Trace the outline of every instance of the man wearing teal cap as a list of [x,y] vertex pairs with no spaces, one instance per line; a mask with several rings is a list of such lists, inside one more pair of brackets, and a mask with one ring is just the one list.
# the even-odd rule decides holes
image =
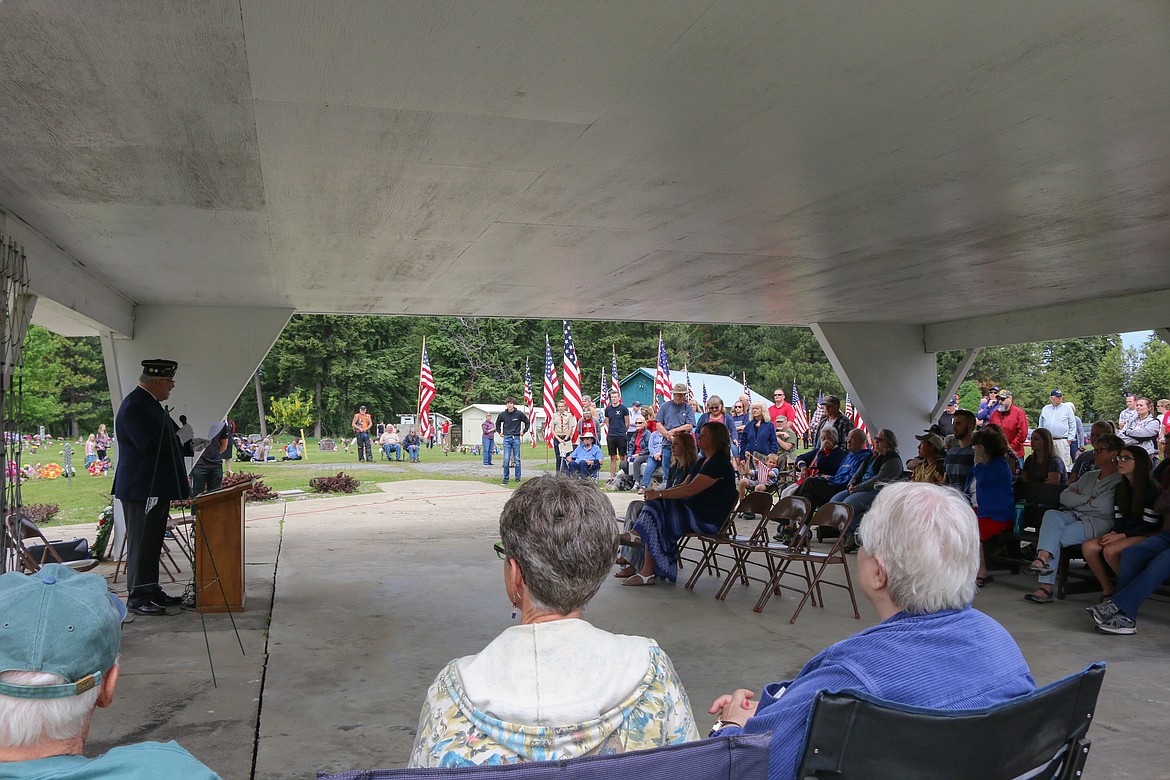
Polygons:
[[82,754],[95,707],[109,707],[114,699],[124,606],[109,593],[103,577],[78,573],[60,564],[49,564],[30,576],[12,572],[0,575],[0,778],[51,778],[66,780],[95,778],[216,780],[218,776],[174,742],[163,743],[149,742],[117,747],[98,757],[88,759]]

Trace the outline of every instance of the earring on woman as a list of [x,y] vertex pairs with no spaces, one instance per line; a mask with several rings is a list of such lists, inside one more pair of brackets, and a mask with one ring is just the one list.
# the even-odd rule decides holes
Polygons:
[[511,619],[514,620],[518,618],[519,614],[519,610],[518,599],[514,596],[510,596],[511,602],[512,602]]

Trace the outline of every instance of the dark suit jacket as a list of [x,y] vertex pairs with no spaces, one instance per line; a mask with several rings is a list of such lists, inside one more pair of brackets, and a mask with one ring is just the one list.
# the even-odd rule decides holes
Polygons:
[[126,396],[116,416],[115,433],[118,446],[118,455],[113,488],[114,496],[122,500],[143,501],[152,496],[167,501],[189,497],[190,492],[177,434],[178,429],[159,402],[139,385]]

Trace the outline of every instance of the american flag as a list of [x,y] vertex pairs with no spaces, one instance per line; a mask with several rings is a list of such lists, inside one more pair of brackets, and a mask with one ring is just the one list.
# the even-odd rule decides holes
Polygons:
[[707,389],[705,385],[705,379],[702,384],[702,389],[703,405],[705,408],[708,400],[708,394]]
[[618,403],[622,403],[621,393],[621,389],[618,377],[618,374],[616,358],[616,348],[613,347],[611,370],[610,378],[611,382],[610,384],[611,390],[618,392]]
[[810,429],[816,431],[825,413],[823,402],[823,393],[818,390],[818,395],[817,408],[810,422]]
[[606,371],[604,367],[601,370],[600,393],[598,403],[599,408],[603,408],[609,405],[608,398],[608,391],[606,379]]
[[666,352],[661,332],[660,333],[657,369],[654,385],[654,396],[661,396],[664,402],[670,400],[672,396],[672,388],[670,376],[670,371]]
[[855,411],[852,402],[847,392],[844,411],[846,418],[853,421],[853,427],[860,428],[868,437],[869,431],[859,411]]
[[798,392],[796,382],[794,377],[791,395],[791,403],[795,411],[795,418],[792,422],[791,426],[793,430],[798,436],[802,436],[810,429],[809,424],[808,416]]
[[431,402],[436,394],[436,387],[433,379],[424,337],[423,341],[420,374],[418,409],[420,437],[424,440],[428,439],[434,433],[429,409]]
[[583,416],[581,396],[580,369],[571,332],[571,326],[569,320],[564,320],[563,393],[568,410],[578,422]]
[[548,445],[552,446],[553,435],[551,421],[555,411],[555,398],[559,388],[559,384],[554,362],[552,358],[550,342],[546,334],[546,350],[543,389],[543,407],[545,415],[545,438]]
[[687,391],[686,400],[689,405],[694,399],[694,394],[689,375],[689,370],[686,364],[684,364],[684,371],[685,383],[687,386]]
[[746,372],[743,372],[743,389],[742,394],[748,397],[750,403],[752,397],[750,388],[748,382],[746,378]]

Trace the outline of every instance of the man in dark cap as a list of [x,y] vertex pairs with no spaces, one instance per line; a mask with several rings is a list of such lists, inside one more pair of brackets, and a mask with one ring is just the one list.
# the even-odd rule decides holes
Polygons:
[[162,405],[169,397],[175,385],[176,362],[162,359],[144,360],[138,386],[126,396],[116,416],[115,431],[119,452],[112,493],[121,503],[127,531],[127,552],[128,610],[140,615],[163,615],[166,607],[181,604],[181,598],[167,595],[159,585],[159,561],[171,500],[188,498],[190,493],[177,432],[178,428]]

